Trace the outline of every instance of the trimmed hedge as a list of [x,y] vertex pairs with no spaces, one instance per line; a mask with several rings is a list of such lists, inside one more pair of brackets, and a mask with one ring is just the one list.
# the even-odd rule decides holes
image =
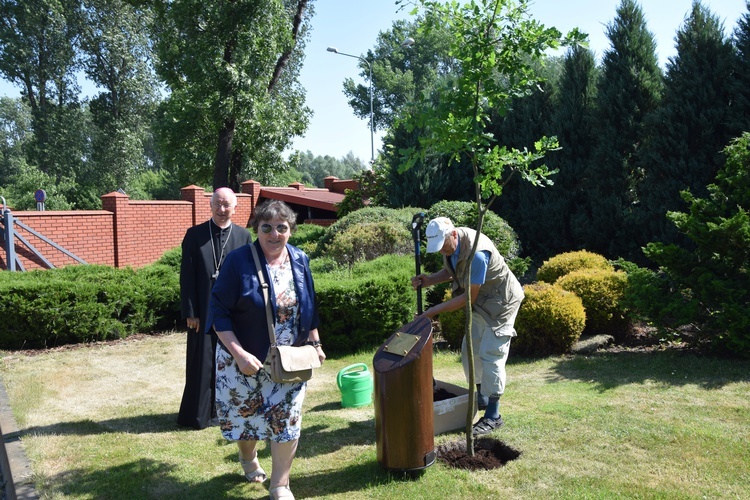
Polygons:
[[587,319],[585,333],[590,334],[611,334],[618,340],[622,340],[626,333],[628,324],[622,304],[628,284],[628,278],[626,272],[609,269],[583,269],[566,274],[554,283],[564,289],[574,293],[581,299],[586,311]]
[[[519,256],[521,251],[521,245],[517,235],[510,225],[503,219],[492,211],[488,211],[484,216],[482,231],[496,246],[499,252],[509,261]],[[449,217],[454,225],[475,229],[477,227],[478,215],[476,203],[457,201],[441,201],[430,207],[425,220],[425,224],[435,217]]]
[[135,333],[155,331],[174,327],[179,317],[179,278],[169,266],[155,265],[136,270],[130,268],[116,269],[105,266],[83,265],[56,269],[14,273],[6,272],[0,273],[0,317],[4,318],[0,325],[0,349],[42,348],[74,343],[116,339]]
[[557,279],[571,272],[583,269],[597,269],[614,270],[613,266],[604,256],[584,250],[579,251],[569,252],[559,254],[543,262],[542,266],[537,270],[536,280],[551,284],[555,283]]
[[567,353],[579,339],[586,325],[587,315],[581,298],[557,285],[540,282],[528,285],[524,286],[525,298],[521,306],[515,322],[517,336],[513,341],[512,348],[515,353],[528,356],[542,356]]
[[316,292],[319,303],[321,337],[327,352],[336,353],[353,353],[380,345],[402,326],[413,319],[416,308],[416,293],[411,289],[410,279],[413,275],[413,258],[405,256],[385,256],[374,260],[360,263],[354,266],[350,273],[342,270],[324,274],[314,274]]
[[407,208],[396,209],[381,207],[367,207],[351,213],[340,219],[326,229],[325,233],[318,242],[315,252],[310,253],[311,258],[315,258],[326,255],[329,246],[336,236],[347,231],[350,227],[373,223],[388,222],[399,226],[406,229],[407,233],[402,244],[409,244],[413,245],[411,238],[411,222],[414,214],[425,211],[423,209],[406,207]]
[[337,234],[329,245],[327,251],[327,255],[334,259],[339,265],[353,266],[358,261],[372,260],[385,255],[408,255],[413,252],[414,246],[410,239],[412,234],[400,224],[384,221],[373,223],[367,223],[351,226],[341,233]]
[[[503,219],[494,212],[489,211],[485,214],[482,231],[495,245],[499,252],[505,259],[509,267],[517,278],[521,278],[529,268],[530,259],[524,259],[520,258],[521,246],[519,238],[511,226]],[[477,228],[478,215],[475,203],[458,201],[440,201],[430,208],[425,219],[425,228],[429,220],[438,217],[449,217],[456,227],[462,226],[473,229]],[[423,255],[424,268],[428,272],[435,272],[442,268],[442,257],[437,253]],[[428,293],[428,300],[433,304],[442,297],[443,290],[437,290],[437,295]]]
[[289,238],[289,243],[303,250],[309,255],[313,253],[317,246],[317,242],[323,237],[326,232],[326,228],[324,227],[312,224],[298,224],[296,229]]
[[[441,334],[443,338],[448,344],[449,348],[453,350],[460,350],[466,329],[466,316],[464,307],[457,310],[441,313],[438,318],[441,328]],[[443,301],[449,301],[452,297],[452,293],[450,289],[446,289],[444,293]]]

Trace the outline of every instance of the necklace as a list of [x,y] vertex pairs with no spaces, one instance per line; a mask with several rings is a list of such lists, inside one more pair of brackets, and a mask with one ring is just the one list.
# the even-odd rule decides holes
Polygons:
[[[214,266],[215,271],[211,277],[213,280],[217,279],[224,254],[225,248],[230,238],[233,226],[230,222],[229,231],[226,239],[221,247],[221,252],[219,256],[217,261],[216,253],[216,249],[214,246],[213,235],[211,229],[211,224],[215,224],[212,219],[210,219],[209,230],[209,235],[211,243],[212,249],[212,254]],[[222,229],[217,225],[220,230],[219,236]]]

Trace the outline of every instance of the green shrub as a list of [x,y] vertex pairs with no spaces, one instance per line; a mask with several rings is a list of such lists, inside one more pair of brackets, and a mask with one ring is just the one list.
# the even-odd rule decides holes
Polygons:
[[536,276],[537,280],[552,284],[559,278],[571,272],[583,269],[597,269],[612,270],[613,266],[605,257],[585,250],[580,251],[566,252],[552,257],[543,263],[538,270]]
[[9,349],[50,347],[65,344],[122,338],[133,333],[144,333],[174,326],[179,316],[179,279],[172,267],[164,265],[151,265],[137,271],[129,268],[119,269],[104,266],[82,265],[58,269],[13,273],[0,273],[0,294],[4,299],[0,304],[0,348]]
[[415,213],[424,212],[424,210],[417,208],[410,208],[394,209],[383,207],[367,207],[351,213],[342,218],[327,228],[324,235],[320,240],[314,253],[310,254],[313,257],[325,256],[328,246],[333,240],[335,236],[346,231],[350,227],[370,223],[374,223],[387,221],[405,228],[409,233],[408,241],[411,242],[411,222]]
[[690,319],[694,313],[695,303],[691,303],[688,297],[681,293],[677,284],[669,275],[662,270],[652,270],[640,267],[634,263],[620,259],[614,262],[617,268],[627,273],[627,285],[621,303],[630,320],[643,322],[656,327],[655,335],[664,340],[674,340],[680,336],[676,327],[690,323]]
[[155,264],[165,265],[171,267],[175,272],[179,274],[181,265],[182,251],[181,245],[166,251],[165,251]]
[[[450,349],[456,350],[460,349],[465,332],[465,326],[466,317],[464,307],[457,310],[443,313],[438,316],[440,324],[442,337],[447,342]],[[444,291],[443,301],[451,300],[452,296],[451,290],[449,289]]]
[[340,265],[352,266],[356,262],[364,260],[371,260],[387,254],[402,255],[409,254],[413,248],[410,238],[411,233],[400,225],[385,221],[369,223],[351,226],[344,231],[336,235],[327,250],[327,255],[331,257]]
[[627,285],[627,273],[610,269],[583,269],[571,272],[559,278],[555,284],[566,290],[574,293],[581,299],[586,311],[586,334],[611,334],[618,340],[622,340],[627,330],[627,322],[622,302]]
[[388,255],[377,259],[356,264],[349,273],[348,279],[343,279],[339,271],[314,276],[319,308],[322,339],[328,353],[352,353],[380,345],[403,325],[413,319],[416,308],[416,295],[411,288],[410,279],[413,274],[413,260],[404,256],[400,257]]
[[[498,250],[506,260],[511,261],[520,255],[521,245],[517,235],[507,222],[490,210],[484,217],[482,231],[496,246]],[[440,201],[432,206],[428,211],[425,223],[436,217],[449,217],[454,225],[476,229],[478,220],[478,214],[475,203],[456,201]]]
[[[666,284],[673,290],[672,301],[661,304],[664,308],[654,311],[654,319],[662,327],[688,327],[696,333],[690,340],[696,343],[709,342],[711,347],[720,352],[750,358],[750,252],[750,136],[750,132],[744,132],[740,137],[731,141],[724,151],[726,162],[719,170],[713,182],[707,186],[705,198],[697,198],[687,190],[681,193],[687,208],[682,212],[668,212],[667,217],[679,231],[683,243],[671,244],[652,242],[644,250],[645,255],[658,266]],[[676,320],[666,324],[661,322],[662,318]]]
[[586,325],[587,317],[582,300],[573,293],[567,291],[559,286],[541,282],[524,286],[525,298],[521,306],[515,322],[517,336],[512,343],[512,348],[515,353],[530,356],[544,356],[569,352],[572,347],[579,339]]
[[[310,259],[310,268],[312,273],[314,277],[319,275],[326,274],[330,274],[342,269],[332,258],[328,257],[318,257],[320,258]],[[347,277],[349,272],[346,272]]]
[[326,229],[325,227],[313,224],[299,224],[293,234],[290,236],[289,243],[303,250],[309,255],[315,252],[318,243],[326,233]]

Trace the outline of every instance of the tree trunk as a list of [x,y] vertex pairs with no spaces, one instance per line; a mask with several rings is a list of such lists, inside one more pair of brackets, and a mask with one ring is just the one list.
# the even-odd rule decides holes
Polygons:
[[241,148],[231,151],[231,158],[229,176],[229,187],[235,192],[240,192],[240,184],[242,181],[242,164],[244,155],[243,150]]
[[229,183],[229,170],[232,151],[232,145],[236,124],[234,118],[226,120],[222,129],[220,129],[214,169],[213,188],[215,190],[221,187],[227,187]]

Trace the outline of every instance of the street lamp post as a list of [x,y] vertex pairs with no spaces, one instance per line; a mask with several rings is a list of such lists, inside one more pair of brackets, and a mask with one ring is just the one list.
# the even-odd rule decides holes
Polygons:
[[372,69],[371,63],[363,57],[345,53],[338,51],[338,49],[334,47],[327,47],[327,51],[333,53],[358,59],[366,63],[369,70],[369,84],[370,106],[370,124],[371,146],[371,168],[374,164],[375,159],[374,154],[374,129],[373,106],[373,92]]

